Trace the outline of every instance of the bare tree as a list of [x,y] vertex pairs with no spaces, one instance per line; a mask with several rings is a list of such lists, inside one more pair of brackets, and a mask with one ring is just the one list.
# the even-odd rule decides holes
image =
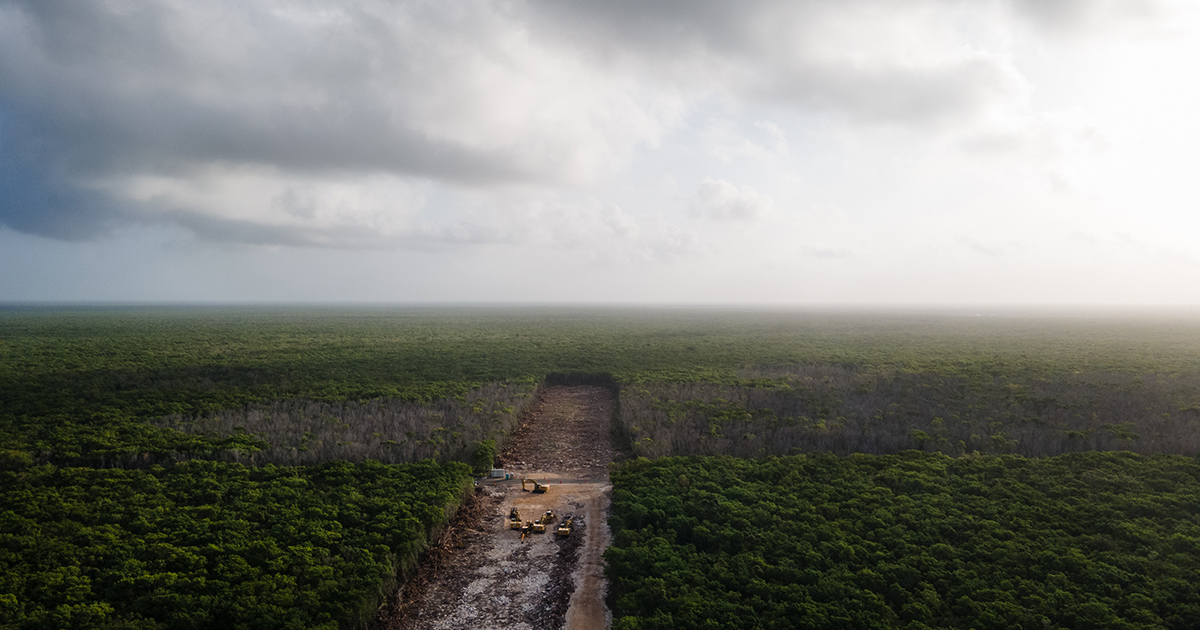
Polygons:
[[469,461],[478,444],[489,439],[501,440],[517,426],[517,419],[534,397],[535,387],[526,383],[496,382],[474,389],[461,398],[448,398],[426,404],[390,399],[333,403],[296,399],[254,405],[198,416],[171,415],[160,419],[159,424],[183,431],[220,437],[240,433],[256,435],[271,445],[263,451],[251,454],[228,453],[224,456],[259,464],[304,465],[337,459],[358,462],[370,459],[386,463],[406,463],[425,459]]
[[792,365],[744,370],[742,384],[686,383],[635,383],[624,388],[620,397],[620,422],[638,456],[699,455],[771,456],[805,452],[888,453],[909,449],[939,451],[954,455],[975,452],[1041,456],[1088,450],[1126,450],[1145,454],[1164,453],[1200,454],[1200,375],[1139,375],[1111,372],[1065,374],[1035,378],[971,378],[938,374],[886,372],[834,365]]

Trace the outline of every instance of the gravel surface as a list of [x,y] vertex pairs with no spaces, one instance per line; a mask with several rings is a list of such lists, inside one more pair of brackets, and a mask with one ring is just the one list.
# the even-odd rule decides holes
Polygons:
[[[588,627],[606,627],[606,610],[595,611],[594,602],[602,602],[606,585],[596,578],[598,553],[607,542],[607,527],[596,508],[601,501],[607,506],[607,465],[613,458],[610,434],[611,395],[604,387],[545,387],[501,456],[502,464],[518,478],[503,482],[481,481],[476,493],[464,505],[440,541],[422,559],[417,575],[407,583],[380,616],[375,627],[390,630],[443,630],[453,628],[503,628],[507,630],[556,630],[564,627],[567,619],[589,618]],[[522,539],[521,532],[508,529],[508,512],[515,505],[525,521],[535,519],[551,508],[559,520],[544,533],[533,533]],[[521,489],[520,477],[528,476],[550,484],[549,492],[536,494]],[[575,516],[570,537],[554,535],[553,528],[567,516]],[[596,532],[588,532],[589,521],[601,520]],[[575,594],[576,584],[590,592]]]
[[426,577],[419,594],[406,587],[412,604],[401,618],[394,619],[388,628],[443,630],[457,628],[505,627],[513,630],[559,628],[563,626],[569,598],[575,587],[570,577],[576,563],[577,551],[583,538],[580,534],[562,539],[552,533],[532,534],[522,541],[520,532],[505,529],[507,510],[501,510],[509,490],[485,488],[481,493],[483,502],[492,507],[482,520],[486,533],[475,531],[464,537],[461,547],[451,549],[436,571]]

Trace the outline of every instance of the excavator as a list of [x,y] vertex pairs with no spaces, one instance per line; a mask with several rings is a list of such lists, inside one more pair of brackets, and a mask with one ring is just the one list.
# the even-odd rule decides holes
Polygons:
[[561,537],[565,537],[571,535],[571,529],[573,521],[573,517],[567,517],[564,521],[556,530],[556,534]]
[[532,524],[532,531],[539,533],[545,533],[547,525],[553,522],[556,518],[552,510],[547,510],[539,519]]
[[537,493],[543,493],[547,491],[549,487],[548,485],[541,484],[535,480],[522,478],[522,491],[528,490],[527,483],[533,483],[532,492]]

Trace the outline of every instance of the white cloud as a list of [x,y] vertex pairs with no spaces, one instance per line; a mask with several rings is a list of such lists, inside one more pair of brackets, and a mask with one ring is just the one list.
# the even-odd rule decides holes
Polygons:
[[1089,120],[1086,113],[1077,108],[1070,111],[1012,115],[981,125],[967,133],[961,143],[963,149],[969,153],[985,156],[1014,156],[1045,161],[1054,159],[1069,153],[1100,153],[1108,147],[1109,143],[1102,130]]
[[764,131],[771,140],[771,145],[774,152],[782,156],[787,156],[789,152],[786,133],[775,123],[767,120],[759,120],[754,123],[755,127]]
[[856,254],[854,250],[846,247],[830,246],[806,246],[802,248],[802,253],[809,257],[828,259],[840,259],[853,258]]
[[705,153],[725,163],[731,163],[751,160],[759,163],[768,164],[788,155],[788,149],[783,131],[772,123],[766,123],[770,128],[755,123],[755,127],[765,130],[769,143],[759,143],[747,136],[735,121],[724,119],[709,120],[699,133]]
[[[736,299],[773,300],[774,283],[820,264],[828,299],[931,299],[970,283],[984,300],[992,290],[1018,296],[1034,277],[1052,287],[1076,278],[1051,267],[1082,275],[1105,269],[1176,280],[1198,226],[1196,193],[1189,178],[1200,142],[1195,81],[1200,13],[1175,0],[1025,1],[911,0],[596,1],[474,0],[450,4],[411,0],[215,2],[0,0],[0,227],[94,248],[160,233],[189,241],[191,250],[341,260],[347,276],[387,259],[406,269],[419,267],[430,296],[516,295],[535,295],[530,276],[601,278],[615,297],[635,283],[640,297],[715,300],[710,276],[722,274]],[[1098,235],[1128,232],[1153,249],[1097,245],[1062,247],[1072,229]],[[760,282],[755,266],[767,258],[792,267]],[[997,282],[964,282],[974,274],[990,274]]]
[[773,200],[769,197],[759,193],[753,188],[748,186],[738,187],[723,179],[706,178],[700,184],[695,195],[689,202],[689,211],[695,216],[718,221],[735,221],[748,222],[762,218],[772,208]]
[[1164,29],[1164,19],[1178,11],[1183,3],[1167,0],[1012,0],[1011,4],[1016,14],[1044,32],[1057,36],[1084,36],[1124,31],[1137,33],[1160,32]]
[[991,257],[1000,257],[1004,256],[1008,253],[1005,247],[984,242],[976,238],[968,236],[962,236],[957,240],[961,245],[976,253]]
[[[129,219],[205,224],[213,237],[253,226],[253,239],[269,239],[272,227],[280,230],[280,241],[356,245],[355,230],[390,237],[407,229],[405,209],[422,205],[404,194],[388,205],[376,198],[394,187],[458,191],[524,186],[548,191],[602,186],[621,176],[637,157],[687,129],[687,117],[700,103],[723,103],[734,112],[806,112],[858,124],[893,125],[925,132],[964,128],[974,149],[1060,142],[1035,115],[1027,129],[989,123],[1025,106],[1030,89],[1005,48],[1014,25],[995,7],[926,0],[901,5],[875,0],[793,3],[757,0],[737,5],[706,0],[684,3],[472,1],[452,5],[411,1],[358,0],[346,3],[149,0],[90,4],[0,0],[0,131],[5,137],[3,176],[24,190],[0,208],[0,222],[24,231],[75,237]],[[748,157],[768,163],[795,152],[781,124],[758,116],[706,128],[708,150],[731,164]],[[710,184],[697,201],[698,213],[712,218],[751,219],[771,204],[752,190],[728,191]],[[1018,13],[1045,22],[1036,8],[1020,5]],[[282,194],[293,206],[289,215],[272,200]],[[740,131],[752,122],[762,139],[752,140]]]
[[[287,224],[264,220],[259,191],[295,188],[296,179],[332,180],[375,190],[380,174],[396,180],[419,179],[450,187],[526,184],[549,186],[588,184],[623,167],[637,148],[656,144],[679,121],[683,100],[631,76],[591,65],[567,48],[550,47],[530,30],[517,6],[482,0],[463,5],[365,0],[333,6],[324,3],[135,1],[118,4],[57,4],[11,1],[0,3],[0,107],[8,169],[38,171],[44,188],[76,189],[85,194],[105,193],[115,206],[164,203],[155,216],[167,219],[183,208],[208,220],[267,226]],[[0,221],[31,231],[57,232],[47,217],[67,210],[44,202],[39,209],[0,207]],[[312,211],[326,223],[345,225],[355,204],[317,194]],[[217,192],[195,192],[211,186],[234,195],[238,189],[249,195],[232,205]],[[158,196],[143,194],[152,180],[175,191]],[[372,230],[382,215],[373,211],[357,225]],[[244,172],[253,170],[257,184],[246,186]],[[103,207],[84,199],[77,207]]]
[[618,265],[662,261],[703,254],[698,238],[689,231],[671,223],[660,216],[635,217],[616,204],[589,198],[526,191],[501,193],[477,194],[456,199],[439,217],[415,222],[411,230],[402,237],[404,243],[420,243],[424,248],[439,249],[462,245],[492,245],[516,249],[564,253],[595,262]]

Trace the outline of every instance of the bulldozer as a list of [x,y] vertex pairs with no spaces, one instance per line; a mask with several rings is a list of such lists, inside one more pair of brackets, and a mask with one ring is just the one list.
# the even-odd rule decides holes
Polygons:
[[571,533],[571,529],[573,521],[573,517],[567,517],[564,521],[556,530],[556,535],[563,537],[569,536]]
[[522,528],[522,522],[520,517],[519,512],[515,506],[511,508],[509,516],[509,528],[514,530]]
[[537,493],[543,493],[547,491],[549,487],[548,485],[541,484],[535,480],[531,479],[522,478],[522,491],[528,490],[527,483],[532,483],[532,492]]

